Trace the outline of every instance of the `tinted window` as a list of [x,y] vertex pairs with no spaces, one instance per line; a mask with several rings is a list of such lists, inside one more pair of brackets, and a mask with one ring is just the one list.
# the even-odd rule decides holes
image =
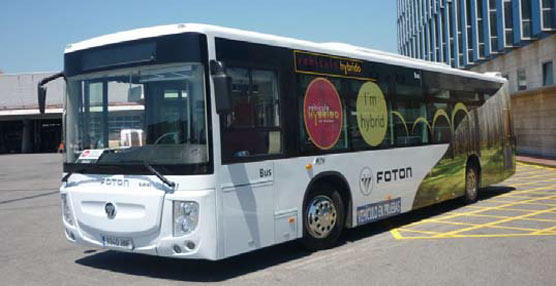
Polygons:
[[401,69],[396,72],[395,81],[395,92],[394,103],[392,109],[392,114],[394,133],[395,146],[411,146],[425,144],[429,143],[429,133],[430,125],[427,119],[427,112],[424,95],[421,84],[421,71],[406,69]]
[[277,77],[275,71],[240,68],[228,68],[227,73],[232,79],[232,112],[223,117],[224,121],[222,127],[222,149],[224,161],[263,155],[278,154],[282,152],[278,85]]

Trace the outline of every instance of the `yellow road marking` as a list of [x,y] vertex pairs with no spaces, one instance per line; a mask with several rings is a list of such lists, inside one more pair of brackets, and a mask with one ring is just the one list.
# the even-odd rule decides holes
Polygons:
[[[515,187],[520,187],[528,185],[538,184],[548,182],[556,181],[556,177],[555,179],[551,179],[545,180],[541,182],[532,182],[517,184],[508,184],[508,186]],[[524,178],[525,179],[532,179],[538,177],[545,177],[547,176],[545,173],[544,175],[540,175]]]
[[[556,231],[555,233],[534,233],[512,234],[475,234],[457,235],[446,237],[440,237],[443,239],[466,238],[499,238],[516,237],[539,236],[552,236],[556,235]],[[399,240],[426,239],[438,239],[437,237],[427,236],[407,236],[409,237],[404,237]]]
[[[518,203],[519,202],[514,202],[516,203],[511,203],[497,206],[489,207],[467,206],[465,207],[471,208],[475,208],[478,210],[468,212],[454,213],[450,215],[442,217],[445,219],[455,217],[464,216],[468,214],[472,214],[490,210],[504,208],[502,207],[507,207],[512,206]],[[412,223],[407,226],[413,226],[429,222],[432,219],[423,219],[423,220]],[[525,211],[530,212],[536,210],[516,209],[505,208],[504,210],[508,210]],[[541,198],[535,198],[523,201],[519,201],[522,202],[527,202],[545,199],[545,197]]]
[[536,232],[535,233],[535,234],[546,233],[556,233],[555,230],[556,232],[556,226],[551,226],[553,227],[547,227],[549,228],[542,229]]
[[439,232],[427,231],[420,230],[406,229],[401,229],[399,231],[408,232],[419,233],[428,234],[437,235],[435,234],[440,234]]
[[[532,218],[522,218],[521,220],[533,221],[538,222],[545,222],[556,223],[556,219],[552,220],[553,219]],[[493,215],[475,214],[471,214],[468,216],[479,217],[496,218],[501,219],[510,218],[510,216],[501,216]]]
[[[552,204],[536,203],[521,203],[519,204],[534,205],[547,206],[552,207],[556,207],[556,204]],[[488,202],[503,203],[509,203],[513,201],[503,201],[495,200],[491,200]]]
[[[508,237],[519,237],[556,235],[556,223],[556,219],[540,218],[534,217],[543,214],[556,214],[556,184],[552,184],[525,190],[516,190],[493,197],[481,202],[499,204],[494,206],[479,206],[475,205],[465,206],[468,210],[461,212],[449,212],[438,217],[425,219],[391,230],[391,233],[395,239],[428,239],[451,238]],[[505,182],[508,186],[519,187],[536,184],[544,184],[556,181],[552,176],[556,173],[556,168],[539,166],[518,162],[518,177],[515,176]],[[412,229],[423,224],[440,224],[459,225],[464,227],[446,232],[441,232],[429,230]],[[518,227],[502,225],[510,222],[525,221],[551,223],[555,225],[545,228]],[[522,231],[526,233],[478,234],[464,234],[467,232],[479,229],[488,229],[490,228]],[[477,224],[465,222],[458,222],[449,220],[458,217],[479,217],[492,218],[497,220],[482,224]],[[492,215],[484,213],[493,210],[522,212],[518,216]],[[514,180],[518,182],[523,179],[530,180],[543,177],[551,177],[549,179],[531,182],[512,184]],[[519,205],[524,208],[529,205],[547,207],[543,209],[529,209],[515,208]],[[417,236],[403,236],[403,232],[421,234]],[[540,174],[538,170],[546,171]],[[508,199],[518,199],[513,201]]]
[[450,232],[439,235],[440,236],[449,236],[460,233],[484,227],[489,227],[498,224],[511,221],[514,220],[518,220],[523,217],[527,217],[540,214],[554,210],[556,210],[556,208],[552,208],[554,209],[544,210],[540,211],[522,215],[521,216],[513,217],[508,218],[481,225],[473,226],[474,227],[465,228]]
[[398,229],[393,229],[390,231],[394,238],[400,240],[400,239],[404,239],[405,238],[401,236]]
[[551,170],[555,170],[555,167],[551,167],[538,165],[527,163],[522,162],[518,162],[517,165],[525,166],[530,167],[541,169]]
[[[490,228],[505,229],[517,230],[521,231],[530,232],[535,232],[541,229],[533,228],[524,228],[508,226],[500,226],[496,225],[490,226],[484,226],[484,224],[477,224],[461,222],[446,221],[438,220],[433,220],[435,221],[430,221],[431,223],[448,224],[454,225],[471,226],[486,227]],[[439,233],[437,232],[438,235],[443,235],[446,233]],[[403,230],[409,230],[405,228],[404,228]]]

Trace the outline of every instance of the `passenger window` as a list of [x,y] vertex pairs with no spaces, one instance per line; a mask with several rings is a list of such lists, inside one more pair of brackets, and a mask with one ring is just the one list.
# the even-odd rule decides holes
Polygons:
[[278,154],[282,153],[278,84],[276,72],[268,70],[260,70],[241,68],[228,68],[227,72],[232,80],[232,112],[228,114],[222,125],[222,148],[224,161],[232,161],[255,156]]
[[433,127],[428,119],[424,95],[421,86],[419,73],[413,71],[397,74],[396,81],[397,81],[396,88],[395,100],[392,113],[393,117],[395,140],[396,146],[411,146],[429,144],[429,133]]
[[[448,103],[444,102],[433,102],[428,105],[429,114],[428,119],[431,123],[432,133],[432,137],[431,139],[432,143],[450,143],[452,136],[452,132],[450,118],[451,109]],[[444,91],[444,93],[449,95],[449,91]],[[431,98],[432,101],[436,98]]]

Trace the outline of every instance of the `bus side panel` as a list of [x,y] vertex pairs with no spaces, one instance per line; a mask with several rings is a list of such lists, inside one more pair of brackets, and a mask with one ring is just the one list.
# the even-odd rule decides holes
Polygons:
[[501,182],[515,173],[515,146],[513,146],[513,133],[511,128],[510,107],[510,100],[509,95],[508,86],[506,83],[498,92],[498,93],[487,101],[483,107],[478,110],[481,135],[481,186],[484,187]]
[[509,94],[507,84],[502,86],[495,95],[491,97],[480,107],[470,110],[460,123],[455,127],[454,138],[444,156],[421,183],[415,197],[413,208],[415,209],[464,195],[465,187],[465,171],[469,157],[475,155],[479,159],[481,172],[481,187],[485,187],[502,181],[515,173],[515,148],[511,123]]
[[[274,161],[275,179],[275,214],[277,218],[281,213],[292,210],[298,220],[297,227],[297,236],[301,237],[303,233],[303,202],[305,194],[311,180],[319,180],[321,174],[327,174],[335,173],[343,176],[349,186],[349,190],[337,190],[341,191],[349,191],[352,199],[352,206],[351,213],[352,217],[351,226],[366,224],[411,210],[416,189],[425,177],[446,151],[448,144],[439,144],[435,145],[411,147],[404,148],[311,156],[280,160]],[[361,178],[367,175],[372,176],[371,182],[365,185]],[[306,164],[311,164],[313,168],[305,169]],[[276,233],[277,237],[282,237],[283,233]]]

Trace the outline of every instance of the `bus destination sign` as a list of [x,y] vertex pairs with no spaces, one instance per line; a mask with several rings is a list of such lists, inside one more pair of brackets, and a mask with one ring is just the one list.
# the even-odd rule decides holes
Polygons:
[[297,73],[301,73],[319,75],[326,75],[336,77],[354,78],[368,80],[374,80],[365,76],[364,65],[363,61],[352,59],[315,53],[296,50],[294,51],[295,69]]

